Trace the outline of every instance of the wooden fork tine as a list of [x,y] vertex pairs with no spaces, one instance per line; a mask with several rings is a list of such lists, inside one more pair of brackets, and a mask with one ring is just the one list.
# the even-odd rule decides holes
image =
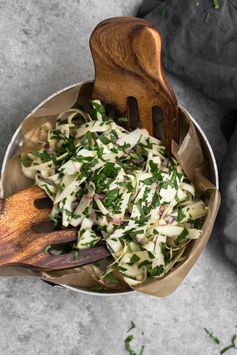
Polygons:
[[[16,199],[16,200],[20,199],[28,202],[32,204],[34,200],[39,199],[41,199],[47,197],[47,196],[44,191],[37,186],[34,185],[27,188],[28,189],[24,189],[17,192],[13,195],[8,198],[11,199]],[[26,190],[27,190],[28,193],[26,195]],[[32,198],[33,196],[33,200]]]
[[15,226],[15,229],[19,231],[23,230],[32,223],[38,223],[42,221],[47,220],[51,209],[37,209],[34,204],[34,199],[41,199],[47,197],[45,193],[37,186],[33,186],[18,192],[13,195],[3,199],[1,199],[0,206],[0,216],[1,224],[7,226],[11,225],[12,227]]
[[75,229],[64,229],[62,230],[56,230],[49,233],[46,233],[42,235],[42,239],[45,237],[46,244],[54,245],[76,241],[77,237],[77,230]]
[[89,249],[85,249],[80,251],[80,257],[76,260],[75,257],[74,252],[70,252],[70,253],[57,256],[48,254],[46,254],[42,260],[42,265],[40,265],[40,260],[38,265],[40,268],[56,270],[64,269],[73,268],[89,264],[96,261],[101,260],[111,255],[109,251],[103,246],[97,246],[99,247],[94,247]]

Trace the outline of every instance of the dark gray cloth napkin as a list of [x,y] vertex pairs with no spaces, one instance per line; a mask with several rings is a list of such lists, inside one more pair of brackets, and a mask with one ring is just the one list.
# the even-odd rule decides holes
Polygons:
[[219,0],[220,6],[218,10],[213,9],[212,0],[155,0],[144,0],[140,9],[138,15],[145,18],[150,21],[158,28],[163,40],[163,61],[167,70],[196,87],[207,95],[232,108],[237,108],[237,0]]
[[229,144],[223,162],[221,170],[221,183],[222,203],[219,218],[219,224],[226,254],[231,262],[237,265],[237,109],[237,0],[220,0],[215,2],[220,8],[215,9],[213,0],[144,0],[136,16],[146,19],[153,23],[162,35],[163,43],[162,57],[164,66],[167,70],[195,87],[211,98],[231,109],[230,113],[223,119],[222,126],[223,132]]

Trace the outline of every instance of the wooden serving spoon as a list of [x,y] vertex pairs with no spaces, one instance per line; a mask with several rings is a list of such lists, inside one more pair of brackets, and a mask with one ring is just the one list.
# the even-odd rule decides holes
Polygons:
[[137,127],[146,128],[149,133],[154,136],[159,135],[159,125],[163,124],[164,137],[162,137],[166,146],[170,151],[172,140],[178,141],[179,130],[178,113],[178,106],[176,98],[172,89],[168,83],[165,77],[161,62],[161,37],[158,31],[147,21],[133,17],[119,17],[106,20],[100,23],[94,30],[90,38],[90,45],[95,68],[95,78],[93,92],[93,98],[99,98],[102,102],[115,108],[120,115],[127,115],[129,119],[129,127],[133,129]]
[[[61,255],[52,255],[46,252],[45,249],[47,245],[56,246],[59,244],[67,243],[76,241],[77,237],[77,233],[76,229],[53,230],[50,232],[35,232],[36,227],[47,219],[51,209],[49,207],[49,200],[43,190],[34,186],[16,193],[5,199],[0,199],[0,267],[13,265],[29,267],[32,269],[45,269],[54,270],[71,268],[88,264],[102,259],[110,255],[109,251],[102,245],[90,249],[80,250],[80,259],[75,259],[74,252]],[[44,208],[38,208],[39,205]]]

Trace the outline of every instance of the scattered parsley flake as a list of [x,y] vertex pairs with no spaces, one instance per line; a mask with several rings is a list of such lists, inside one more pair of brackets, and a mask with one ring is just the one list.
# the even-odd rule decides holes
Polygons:
[[186,237],[189,233],[186,227],[185,227],[178,237],[176,238],[175,242],[178,244],[186,238]]
[[213,0],[213,6],[215,10],[218,10],[220,8],[219,1],[220,0]]
[[74,258],[78,260],[79,258],[80,260],[80,250],[75,250],[74,253]]
[[142,355],[144,352],[145,347],[146,346],[142,345],[140,350],[139,355]]
[[159,265],[154,268],[148,268],[148,273],[153,277],[160,276],[164,271],[164,265]]
[[132,264],[137,263],[140,259],[140,257],[139,257],[135,254],[133,254],[130,260],[129,264]]
[[131,320],[131,325],[127,331],[127,334],[129,332],[136,327],[135,323],[132,321]]
[[90,290],[93,291],[97,292],[101,292],[105,291],[106,288],[105,287],[100,285],[98,285],[91,287]]
[[21,154],[20,159],[21,164],[25,167],[30,167],[32,162],[32,160],[25,154]]
[[131,348],[131,344],[130,343],[134,340],[134,336],[133,335],[129,335],[129,337],[128,335],[124,341],[125,347],[125,348],[130,355],[136,355],[136,352]]
[[127,269],[121,266],[117,266],[117,268],[118,270],[123,272],[127,271]]
[[236,335],[237,334],[233,335],[231,340],[231,344],[223,348],[220,352],[220,354],[224,354],[226,352],[231,349],[237,349],[236,346],[235,342],[236,340]]
[[159,12],[162,17],[167,18],[168,14],[168,10],[165,8],[164,8],[159,11]]
[[118,122],[122,122],[120,123],[124,122],[127,123],[128,122],[128,118],[126,117],[120,117],[119,119],[118,117]]
[[152,252],[148,250],[149,251],[147,251],[150,259],[154,259],[155,257],[153,253]]
[[118,281],[115,276],[114,276],[112,272],[110,273],[105,276],[107,280],[108,280],[112,283],[117,283]]
[[46,253],[50,253],[49,252],[51,249],[51,245],[47,245],[44,249],[45,254]]
[[107,145],[108,144],[112,142],[107,138],[107,136],[106,138],[104,134],[101,134],[99,138],[103,144]]
[[38,151],[33,151],[31,154],[36,157],[40,158],[42,161],[43,162],[47,162],[51,160],[51,158],[49,154],[45,151],[40,152]]
[[212,332],[211,332],[206,328],[204,328],[204,330],[209,336],[216,344],[220,344],[220,340],[215,336],[214,336]]
[[185,218],[185,214],[183,212],[182,207],[179,207],[178,210],[177,221],[180,222]]
[[210,16],[210,13],[206,13],[205,17],[204,18],[204,23],[206,23],[207,24],[209,20]]

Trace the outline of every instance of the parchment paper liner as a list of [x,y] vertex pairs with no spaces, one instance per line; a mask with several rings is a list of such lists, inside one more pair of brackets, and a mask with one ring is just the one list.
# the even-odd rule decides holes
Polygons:
[[[185,252],[186,259],[182,262],[177,264],[163,279],[150,279],[140,286],[135,287],[136,291],[156,296],[167,296],[175,290],[185,277],[192,267],[205,246],[210,236],[220,204],[220,196],[219,192],[213,184],[213,164],[210,157],[207,154],[207,148],[201,136],[193,124],[186,110],[180,109],[181,133],[181,142],[180,147],[173,141],[172,151],[186,173],[208,204],[208,214],[203,227],[203,233],[201,237],[190,244]],[[50,100],[45,102],[41,107],[33,111],[22,123],[20,131],[17,137],[21,144],[16,149],[13,156],[8,162],[2,178],[2,186],[5,197],[15,192],[32,184],[32,180],[25,178],[21,171],[18,156],[19,152],[37,149],[37,145],[33,141],[33,132],[45,122],[55,122],[57,115],[61,112],[73,106],[78,99],[85,107],[91,95],[93,82],[88,82],[63,92],[55,96]],[[81,268],[66,270],[46,272],[38,272],[23,268],[15,267],[0,268],[0,276],[33,276],[40,277],[50,282],[57,284],[63,284],[81,288],[90,289],[98,285],[96,273],[90,264]],[[118,284],[110,286],[111,291],[126,291],[130,289],[120,278]]]

